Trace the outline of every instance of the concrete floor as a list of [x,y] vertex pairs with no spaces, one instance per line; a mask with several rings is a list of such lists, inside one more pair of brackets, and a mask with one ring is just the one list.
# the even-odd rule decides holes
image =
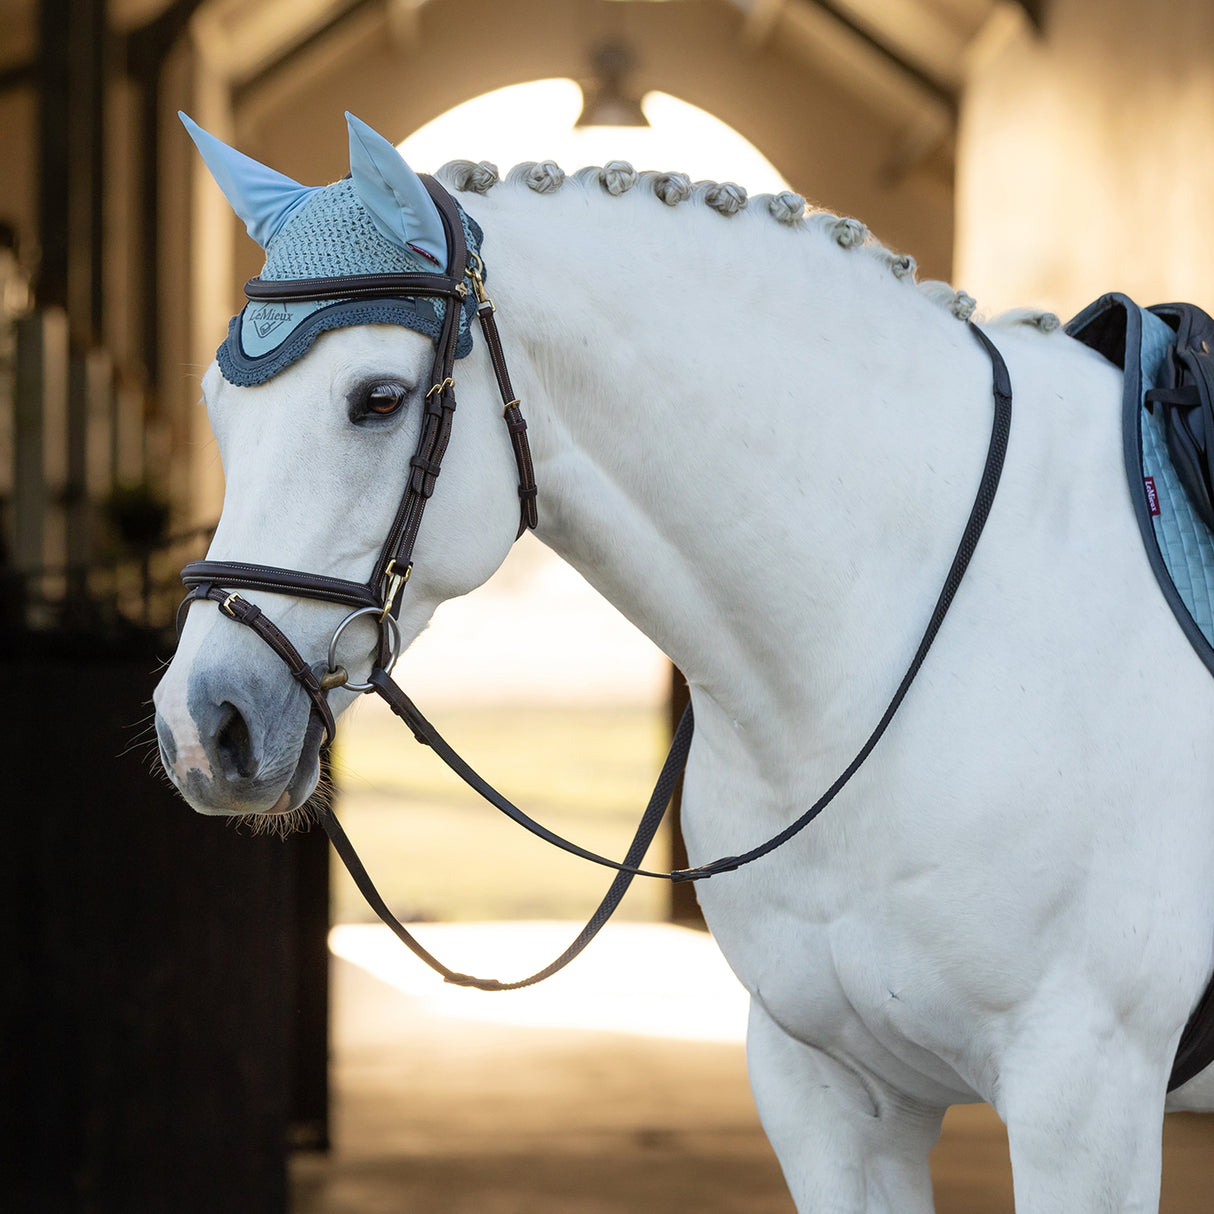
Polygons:
[[[388,961],[334,957],[334,1149],[328,1157],[299,1156],[292,1168],[294,1214],[685,1214],[794,1214],[776,1162],[760,1129],[747,1086],[737,996],[706,938],[659,925],[622,925],[624,936],[609,935],[553,983],[555,994],[524,995],[522,1004],[484,1003],[520,997],[452,991],[407,956]],[[987,1108],[979,1106],[952,1109],[931,1161],[939,1214],[1013,1214],[1004,1128]],[[1163,1214],[1207,1214],[1214,1206],[1214,1118],[1170,1117],[1166,1128]],[[526,934],[527,925],[498,925],[473,956],[503,978],[524,971],[513,955],[503,959],[503,929]],[[436,928],[431,943],[461,968],[471,968],[463,934]],[[691,1040],[676,1038],[677,1021],[707,1007],[711,1013]],[[569,929],[543,925],[537,957]],[[653,936],[657,948],[637,965],[635,942]],[[619,994],[631,971],[637,1000]],[[354,928],[364,942],[382,928]]]

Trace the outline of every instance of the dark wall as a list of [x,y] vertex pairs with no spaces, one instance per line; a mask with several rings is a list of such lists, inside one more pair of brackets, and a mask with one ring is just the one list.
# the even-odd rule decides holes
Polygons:
[[[12,1211],[180,1214],[244,1211],[272,1214],[286,1209],[285,1156],[292,1121],[303,1102],[311,1145],[324,1139],[324,911],[327,890],[301,889],[301,863],[325,880],[326,842],[319,832],[289,841],[249,837],[225,821],[195,815],[150,768],[149,702],[155,664],[152,646],[140,642],[121,656],[102,657],[59,641],[50,652],[0,653],[6,705],[4,713],[6,840],[0,851],[0,953],[4,968],[0,1020],[0,1203]],[[312,894],[311,966],[321,989],[301,994],[298,894]],[[302,1028],[312,1061],[302,1094],[294,1050]]]

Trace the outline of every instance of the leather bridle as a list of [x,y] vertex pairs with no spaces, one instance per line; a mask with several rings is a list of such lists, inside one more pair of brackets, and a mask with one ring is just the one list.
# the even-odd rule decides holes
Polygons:
[[[389,672],[401,648],[396,620],[403,590],[411,575],[413,551],[427,502],[433,494],[450,437],[456,404],[453,374],[461,312],[470,288],[503,403],[503,414],[517,464],[520,520],[516,539],[537,523],[537,492],[525,421],[511,385],[491,302],[485,294],[480,257],[468,251],[458,209],[447,191],[429,176],[422,179],[441,216],[447,240],[448,273],[385,273],[342,277],[265,281],[255,277],[245,285],[248,300],[278,302],[425,297],[445,300],[443,327],[436,345],[421,431],[402,498],[369,580],[365,583],[279,567],[231,561],[204,560],[188,563],[180,575],[189,592],[178,610],[178,632],[192,602],[214,600],[228,617],[253,629],[281,658],[308,695],[324,724],[327,745],[334,739],[335,723],[326,692],[342,686],[359,693],[372,690],[372,683],[352,684],[345,669],[336,664],[337,642],[352,620],[372,616],[380,630],[376,667]],[[241,589],[253,589],[340,604],[351,609],[332,634],[326,667],[318,672],[259,608],[236,593]]]
[[[322,798],[315,803],[315,813],[368,904],[413,952],[451,983],[486,990],[518,989],[543,980],[572,960],[607,922],[635,875],[677,882],[704,880],[753,862],[784,844],[817,817],[863,764],[895,715],[925,658],[967,568],[994,500],[1009,436],[1012,398],[1007,368],[997,349],[975,324],[968,327],[993,364],[995,412],[991,440],[976,500],[935,608],[912,661],[879,722],[850,765],[812,806],[782,831],[751,850],[687,870],[651,871],[639,867],[658,829],[689,752],[695,721],[689,704],[679,724],[658,780],[624,861],[617,862],[576,845],[540,825],[485,782],[456,753],[390,677],[402,639],[396,621],[426,503],[433,494],[450,437],[455,406],[453,372],[462,306],[470,288],[498,387],[517,466],[520,521],[516,538],[537,525],[537,491],[525,420],[512,389],[491,302],[485,294],[480,256],[468,252],[455,200],[431,177],[422,178],[443,220],[448,249],[447,274],[407,273],[273,281],[251,280],[244,289],[250,300],[290,301],[328,299],[431,297],[447,301],[436,349],[420,435],[402,498],[369,580],[364,583],[273,566],[207,559],[186,564],[181,576],[189,591],[178,610],[178,631],[191,604],[208,599],[232,620],[253,630],[282,660],[309,696],[324,725],[326,746],[334,739],[335,721],[326,694],[335,688],[378,693],[414,734],[480,795],[525,829],[563,850],[617,872],[610,889],[579,936],[552,964],[520,981],[506,982],[453,972],[427,952],[388,909],[333,812]],[[240,589],[258,590],[339,604],[350,609],[333,633],[325,663],[310,664],[287,637]],[[379,629],[378,648],[367,683],[354,684],[335,658],[339,639],[353,620],[373,616]]]

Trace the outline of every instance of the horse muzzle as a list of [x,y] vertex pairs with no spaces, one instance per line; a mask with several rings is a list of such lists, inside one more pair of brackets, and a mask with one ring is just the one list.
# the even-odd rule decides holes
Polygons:
[[319,778],[319,753],[325,734],[325,725],[300,686],[288,678],[236,678],[224,670],[195,667],[182,679],[171,669],[156,691],[156,727],[161,760],[172,783],[195,810],[211,815],[279,814],[301,806],[315,788]]

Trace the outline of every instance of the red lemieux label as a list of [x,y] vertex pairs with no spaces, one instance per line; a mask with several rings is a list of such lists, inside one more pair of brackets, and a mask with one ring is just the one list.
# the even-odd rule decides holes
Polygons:
[[1153,477],[1144,477],[1144,484],[1146,492],[1149,511],[1153,518],[1161,514],[1157,490]]

